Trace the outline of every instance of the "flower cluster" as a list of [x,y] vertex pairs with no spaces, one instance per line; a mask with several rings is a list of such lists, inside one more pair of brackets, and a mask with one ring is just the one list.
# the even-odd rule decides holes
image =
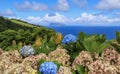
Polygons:
[[118,74],[120,74],[120,65],[115,65],[117,69]]
[[8,69],[6,70],[2,73],[0,74],[5,74],[3,73],[10,74],[32,74],[30,73],[35,74],[37,74],[37,70],[33,69],[30,65],[15,63],[11,63],[9,67],[10,68],[6,68]]
[[20,49],[20,54],[25,57],[29,56],[34,54],[34,48],[33,50],[32,46],[25,46]]
[[34,68],[30,67],[32,66],[26,63],[21,63],[23,60],[18,51],[16,50],[12,51],[4,52],[0,55],[0,74],[31,74],[32,73],[37,74],[37,70],[33,69]]
[[72,65],[73,65],[73,69],[76,69],[76,65],[78,64],[84,66],[88,66],[92,61],[93,63],[93,59],[90,53],[86,51],[84,51],[80,52],[80,53],[75,59]]
[[17,50],[13,50],[15,51],[9,51],[10,59],[12,62],[20,62],[18,63],[22,62],[22,58],[20,54]]
[[68,67],[60,66],[59,70],[58,70],[57,74],[72,74],[71,69]]
[[108,61],[111,65],[115,65],[116,69],[117,67],[117,72],[120,73],[120,54],[116,51],[114,50],[116,49],[110,48],[109,49],[105,49],[103,52],[102,57],[104,61]]
[[103,51],[102,58],[103,56],[103,60],[109,61],[111,64],[111,62],[115,64],[120,65],[120,54],[116,51],[114,50],[116,49],[106,49]]
[[119,54],[116,62],[118,66],[119,65],[120,67],[120,54]]
[[34,69],[38,69],[38,63],[40,59],[46,59],[44,60],[49,61],[49,59],[46,54],[42,53],[41,53],[37,55],[36,56],[32,55],[28,57],[23,60],[23,63],[28,62],[30,62],[30,64]]
[[[84,51],[80,52],[80,53],[75,59],[73,63],[73,69],[77,70],[76,69],[76,65],[78,64],[83,66],[87,66],[89,70],[88,74],[119,74],[120,72],[120,54],[118,53],[113,49],[105,49],[102,54],[102,57],[97,56],[99,55],[93,54],[88,53],[90,52]],[[95,57],[92,57],[93,56]]]
[[72,35],[73,34],[68,34],[67,36],[66,34],[62,41],[63,44],[67,44],[71,42],[76,42],[77,39],[76,36]]
[[57,68],[56,64],[55,64],[52,62],[45,62],[41,64],[39,70],[42,74],[56,74],[57,72]]
[[99,60],[97,60],[93,62],[89,65],[88,66],[89,72],[87,73],[92,74],[117,74],[117,68],[113,65],[109,65],[111,64],[107,61]]
[[64,65],[69,65],[69,61],[70,57],[67,53],[68,52],[64,49],[58,49],[60,48],[57,49],[53,51],[48,55],[51,61],[55,60],[58,61],[58,62],[63,64]]
[[22,58],[17,50],[13,50],[15,51],[2,52],[2,54],[0,56],[1,58],[0,59],[4,59],[5,58],[9,60],[9,61],[14,63],[18,62],[22,62]]

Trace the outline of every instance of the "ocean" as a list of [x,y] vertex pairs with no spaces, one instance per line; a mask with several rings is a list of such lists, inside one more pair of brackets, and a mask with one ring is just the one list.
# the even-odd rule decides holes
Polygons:
[[71,34],[76,35],[77,36],[79,32],[83,32],[90,35],[95,34],[105,34],[107,39],[110,40],[111,39],[115,39],[116,38],[115,33],[116,31],[120,31],[120,26],[118,27],[112,27],[114,26],[108,27],[101,27],[97,26],[91,27],[87,27],[83,26],[85,27],[81,26],[47,26],[48,28],[52,28],[56,31],[62,33],[62,35]]

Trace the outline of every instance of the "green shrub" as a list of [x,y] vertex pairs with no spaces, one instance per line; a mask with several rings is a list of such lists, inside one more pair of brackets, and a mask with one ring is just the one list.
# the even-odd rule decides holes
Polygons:
[[120,45],[120,32],[117,31],[116,34],[116,40]]
[[86,34],[82,32],[80,32],[78,36],[78,40],[76,42],[72,42],[68,44],[63,44],[63,46],[66,50],[67,49],[69,55],[71,55],[71,57],[70,61],[72,62],[77,55],[83,50],[93,53],[95,53],[100,54],[103,50],[104,49],[109,47],[109,45],[110,44],[106,43],[106,38],[104,34],[98,35],[97,34],[91,35],[91,36]]
[[34,46],[35,52],[35,54],[44,53],[49,54],[49,53],[57,48],[57,44],[55,42],[55,38],[56,37],[52,36],[51,37],[48,41],[47,36],[47,35],[42,39],[41,40],[41,46],[36,47],[38,46]]
[[110,45],[116,49],[116,51],[120,53],[120,32],[117,31],[116,34],[116,40],[111,40],[113,41],[109,42]]
[[32,45],[35,41],[36,37],[39,36],[45,40],[44,38],[46,35],[46,44],[45,44],[47,49],[48,46],[50,50],[50,48],[53,49],[55,48],[51,48],[54,47],[54,43],[52,42],[56,34],[54,30],[45,28],[43,27],[36,27],[38,28],[33,28],[32,32],[31,30],[28,30],[18,29],[18,31],[10,29],[0,32],[0,48],[2,48],[4,50],[10,50],[10,49],[6,49],[10,47],[11,49],[12,43],[12,41],[15,40],[17,45],[20,41],[21,43],[22,41],[23,45]]

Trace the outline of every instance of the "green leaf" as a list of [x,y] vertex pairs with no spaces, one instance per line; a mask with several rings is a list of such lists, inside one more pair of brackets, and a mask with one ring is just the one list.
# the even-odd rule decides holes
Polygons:
[[63,64],[58,62],[59,61],[54,60],[51,62],[54,62],[57,66],[59,70],[60,66],[63,66]]
[[84,74],[88,74],[88,70],[85,66],[85,70]]
[[112,47],[113,46],[116,50],[116,51],[120,53],[120,45],[116,43],[110,43]]
[[103,44],[96,41],[88,40],[82,42],[85,48],[88,52],[95,53],[95,52],[99,54],[100,53],[104,50],[103,49],[107,48],[109,46],[107,44],[103,43]]
[[77,42],[76,45],[76,49],[79,49],[80,51],[84,50],[83,44],[82,46],[81,43]]
[[116,32],[116,39],[119,44],[120,44],[120,32]]
[[[43,59],[40,59],[38,63],[39,68],[41,64],[47,61]],[[39,71],[38,69],[38,74],[43,74]]]
[[80,32],[78,35],[79,40],[83,40],[82,41],[88,37],[90,37],[83,32]]
[[106,39],[105,35],[103,34],[101,34],[98,39],[99,42],[103,43]]
[[99,45],[99,49],[98,53],[102,53],[102,52],[104,49],[109,47],[110,46],[106,43],[101,44]]
[[47,61],[43,59],[40,59],[38,63],[39,66],[43,63]]
[[87,38],[89,40],[97,40],[99,36],[100,35],[95,34]]
[[80,65],[76,65],[78,66],[76,68],[78,73],[80,74],[84,74],[84,67]]

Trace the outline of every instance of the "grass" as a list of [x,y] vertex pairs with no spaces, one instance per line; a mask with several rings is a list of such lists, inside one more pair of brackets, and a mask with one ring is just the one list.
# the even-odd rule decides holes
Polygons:
[[12,22],[23,26],[32,27],[36,27],[34,25],[27,23],[25,23],[25,22],[12,19],[8,19]]

